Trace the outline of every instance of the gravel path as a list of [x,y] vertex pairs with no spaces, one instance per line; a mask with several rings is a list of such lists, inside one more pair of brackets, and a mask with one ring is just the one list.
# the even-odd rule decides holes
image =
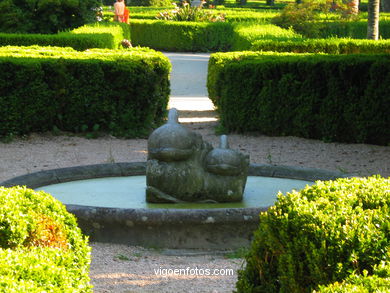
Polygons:
[[[163,250],[101,243],[91,243],[92,248],[91,281],[97,292],[232,292],[237,278],[237,271],[243,263],[242,259],[227,258],[226,253]],[[133,162],[146,160],[146,139],[119,139],[108,136],[90,140],[82,137],[66,135],[56,136],[49,134],[33,134],[26,137],[16,139],[10,143],[0,143],[0,182],[15,176],[42,170],[80,165],[113,162]],[[250,163],[260,163],[312,167],[340,171],[364,176],[379,174],[385,177],[390,177],[390,147],[358,144],[325,143],[321,141],[291,137],[271,137],[259,135],[238,135],[234,134],[229,136],[230,147],[250,155]],[[186,126],[202,135],[204,139],[217,146],[219,138],[215,135],[214,128],[217,124],[215,114],[209,106],[209,101],[198,98],[204,94],[204,83],[200,83],[201,89],[191,89],[180,76],[176,76],[184,84],[175,88],[172,95],[181,96],[189,90],[196,94],[186,100],[180,98],[171,100],[171,105],[178,106]],[[180,66],[187,58],[194,59],[191,54],[184,54],[183,60],[176,60],[174,66]],[[207,275],[207,272],[223,272],[228,275]],[[167,272],[176,269],[178,274],[157,274]],[[203,77],[197,75],[200,80],[205,77],[203,60]],[[169,54],[171,59],[175,54]],[[203,111],[193,111],[198,108]],[[202,61],[205,55],[201,54]]]

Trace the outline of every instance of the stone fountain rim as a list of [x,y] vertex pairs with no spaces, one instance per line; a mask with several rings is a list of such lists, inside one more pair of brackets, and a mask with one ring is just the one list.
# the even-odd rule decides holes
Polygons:
[[[82,230],[92,241],[116,243],[149,247],[192,249],[235,249],[249,245],[254,231],[258,226],[259,220],[259,213],[267,210],[269,206],[250,208],[183,209],[150,209],[93,207],[81,205],[66,205],[67,210],[75,215]],[[32,188],[58,183],[95,178],[129,176],[146,175],[146,162],[131,162],[88,165],[40,171],[20,176],[1,182],[0,186],[10,187],[20,185]],[[248,176],[260,176],[296,179],[311,181],[320,180],[329,180],[344,177],[349,177],[354,175],[320,169],[286,166],[277,166],[262,164],[250,164]]]
[[[9,187],[19,185],[34,189],[43,186],[79,180],[83,180],[108,177],[137,176],[146,174],[146,162],[120,162],[118,163],[108,163],[84,165],[69,167],[51,169],[38,171],[14,177],[10,179],[0,182],[0,186]],[[250,164],[248,172],[248,176],[259,176],[291,179],[311,181],[324,180],[333,180],[339,178],[347,178],[357,175],[350,173],[351,174],[341,172],[315,168],[281,165],[259,164]]]
[[[141,176],[146,174],[146,162],[122,162],[120,163],[109,163],[86,165],[45,170],[35,172],[15,177],[0,183],[0,186],[8,187],[17,186],[24,186],[34,189],[43,186],[62,183],[79,180],[83,180],[110,177],[137,176]],[[352,174],[347,174],[335,171],[313,168],[280,165],[258,164],[250,164],[248,172],[248,176],[259,176],[291,179],[311,181],[322,180],[330,180],[355,176]],[[137,209],[127,208],[112,208],[67,204],[68,210],[76,210],[85,209],[93,212],[97,209],[107,211],[113,210],[127,212],[136,210],[139,215],[148,214],[156,214],[160,215],[164,211],[168,211],[172,216],[172,212],[189,216],[198,214],[203,210],[211,213],[220,212],[245,210],[253,214],[266,209],[270,206],[255,208],[228,208],[206,209],[157,209],[147,209],[141,208]]]

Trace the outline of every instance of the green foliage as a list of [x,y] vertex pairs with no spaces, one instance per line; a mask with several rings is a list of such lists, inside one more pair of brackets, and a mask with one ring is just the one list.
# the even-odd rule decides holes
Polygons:
[[129,0],[129,5],[134,6],[143,6],[160,7],[167,7],[171,6],[172,2],[171,0]]
[[146,136],[152,128],[159,124],[164,117],[169,95],[169,82],[168,77],[170,69],[169,60],[162,54],[149,49],[136,48],[118,51],[94,49],[84,52],[78,52],[68,48],[44,47],[1,47],[0,52],[0,94],[2,98],[0,102],[0,136],[6,136],[10,133],[21,134],[33,132],[50,131],[55,126],[62,131],[81,132],[84,124],[93,134],[95,125],[99,125],[99,131],[108,131],[114,135],[125,137]]
[[226,21],[231,22],[254,22],[257,24],[266,24],[270,23],[272,18],[276,16],[277,13],[275,11],[265,10],[243,9],[231,9],[220,8],[216,9],[209,9],[213,13],[224,13]]
[[276,42],[272,40],[259,40],[254,42],[250,50],[257,51],[291,52],[298,53],[314,53],[343,54],[367,54],[390,53],[390,40],[381,40],[377,41],[367,40],[339,39],[333,38],[335,39],[299,39],[281,40]]
[[[316,37],[321,38],[338,37],[343,38],[366,39],[367,37],[367,19],[355,21],[341,21],[343,20],[335,21],[337,20],[325,22],[321,25],[321,29],[313,36]],[[390,19],[381,19],[379,22],[379,30],[380,38],[385,39],[390,38]]]
[[43,192],[37,192],[23,187],[5,188],[0,186],[0,292],[9,292],[35,293],[42,292],[92,292],[88,274],[90,259],[90,249],[87,238],[83,236],[77,225],[75,217],[66,211],[65,206],[48,194]]
[[[355,178],[324,182],[318,181],[315,185],[307,187],[300,192],[294,191],[283,195],[279,193],[277,203],[266,212],[261,213],[259,228],[255,233],[250,253],[246,256],[246,267],[240,271],[237,286],[238,292],[311,292],[320,286],[319,292],[325,293],[348,292],[389,292],[390,226],[390,180],[375,176],[367,178]],[[361,289],[360,291],[350,290],[353,288]],[[385,291],[374,291],[383,288]]]
[[3,46],[7,45],[16,46],[27,46],[34,45],[47,46],[70,47],[74,48],[76,50],[83,51],[92,48],[101,48],[118,49],[120,42],[124,39],[130,39],[130,30],[129,26],[122,23],[98,23],[83,26],[69,32],[64,32],[56,34],[16,34],[0,33],[0,42]]
[[80,26],[86,23],[95,21],[96,13],[93,9],[101,5],[99,0],[75,0],[71,1],[67,0],[6,0],[0,2],[0,31],[10,33],[55,33]]
[[182,7],[175,6],[174,10],[161,12],[155,17],[160,20],[183,21],[208,22],[224,22],[226,17],[222,14],[216,15],[202,8],[202,6],[197,7],[193,7],[186,2],[184,2]]
[[288,135],[332,141],[368,143],[387,145],[390,141],[390,118],[387,107],[390,103],[390,97],[387,93],[387,86],[390,81],[390,55],[326,55],[246,52],[214,53],[209,60],[208,86],[209,96],[217,108],[222,126],[227,130],[240,132],[257,131],[267,135]]
[[383,262],[378,265],[374,265],[373,272],[370,276],[367,271],[363,271],[363,274],[358,274],[354,273],[349,276],[341,282],[336,282],[330,285],[321,285],[318,290],[317,290],[312,293],[348,293],[352,292],[361,293],[390,293],[390,265],[389,261]]
[[[268,10],[241,9],[227,9],[223,7],[214,9],[208,9],[205,5],[203,9],[213,15],[224,14],[226,21],[231,22],[257,22],[258,24],[263,23],[269,23],[273,17],[277,16],[277,12]],[[161,8],[153,7],[127,7],[130,9],[131,19],[155,19],[156,15],[161,11]],[[170,4],[169,10],[173,8]],[[107,12],[104,13],[107,14]]]
[[292,27],[295,31],[308,37],[316,37],[324,27],[324,22],[329,18],[334,18],[334,16],[327,17],[331,12],[338,15],[338,18],[349,19],[354,19],[351,14],[347,13],[348,8],[342,1],[324,0],[312,0],[308,1],[302,1],[299,3],[290,4],[285,7],[280,14],[273,19],[273,23],[284,28],[288,28]]
[[[83,26],[75,29],[70,32],[73,36],[75,34],[88,35],[92,39],[99,37],[101,35],[111,35],[112,40],[110,44],[105,44],[104,43],[105,47],[94,47],[97,48],[105,48],[116,49],[120,43],[123,39],[130,39],[130,28],[128,24],[116,22],[112,23],[104,23],[96,23]],[[88,48],[94,48],[93,46]]]
[[222,22],[211,23],[201,22],[182,22],[151,20],[132,20],[130,24],[131,28],[132,44],[136,46],[146,46],[160,50],[183,51],[226,51],[230,49],[231,43],[231,37],[233,33],[233,28],[231,24]]
[[291,30],[287,30],[271,24],[239,23],[241,24],[227,23],[177,22],[156,21],[148,20],[131,20],[131,33],[133,45],[147,46],[159,50],[184,51],[218,51],[241,50],[249,49],[254,41],[261,39],[265,39],[282,40],[294,38],[300,38],[302,37]]
[[251,24],[244,23],[235,25],[233,41],[232,50],[236,51],[249,50],[254,42],[258,40],[265,40],[263,39],[271,40],[276,43],[282,40],[291,39],[301,39],[301,36],[290,29],[285,29],[272,24],[259,24],[253,23]]

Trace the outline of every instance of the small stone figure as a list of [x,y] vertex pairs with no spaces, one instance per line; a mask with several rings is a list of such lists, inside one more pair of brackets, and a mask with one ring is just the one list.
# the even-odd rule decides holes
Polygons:
[[181,125],[178,121],[178,114],[176,109],[170,109],[168,118],[168,122],[154,131],[148,139],[148,158],[146,172],[147,187],[146,192],[146,202],[160,203],[165,202],[175,203],[184,202],[230,202],[241,201],[246,183],[249,161],[249,157],[229,148],[226,136],[222,136],[220,147],[215,149],[198,134],[190,131]]

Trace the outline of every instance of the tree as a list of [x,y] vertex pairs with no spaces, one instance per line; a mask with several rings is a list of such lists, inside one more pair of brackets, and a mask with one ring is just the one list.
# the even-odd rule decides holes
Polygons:
[[359,0],[349,0],[347,3],[348,9],[348,13],[353,15],[357,15],[359,11]]
[[367,39],[378,40],[379,36],[379,14],[380,0],[369,0],[368,5],[368,12],[367,33]]
[[55,33],[80,26],[86,23],[95,21],[96,13],[95,8],[101,5],[101,0],[0,0],[0,31],[10,33]]

